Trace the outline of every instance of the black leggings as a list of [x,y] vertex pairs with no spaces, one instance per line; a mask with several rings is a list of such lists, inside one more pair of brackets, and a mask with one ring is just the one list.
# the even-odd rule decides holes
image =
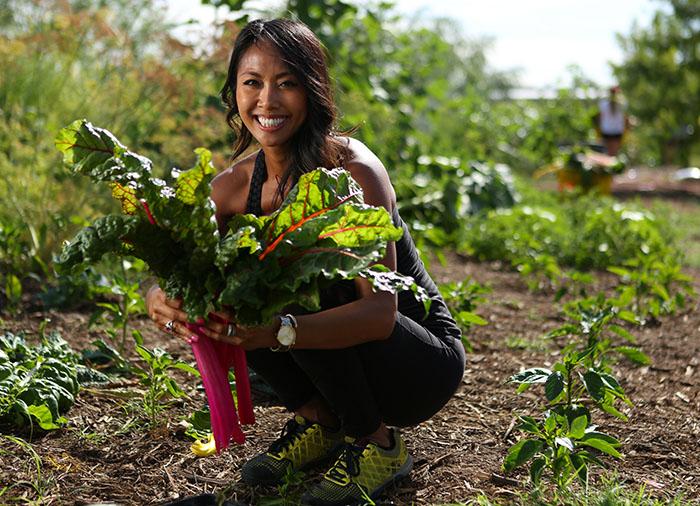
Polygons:
[[247,352],[250,367],[265,379],[279,396],[288,410],[294,411],[318,396],[324,399],[340,420],[347,435],[355,437],[367,436],[377,430],[381,422],[394,426],[404,427],[417,424],[428,419],[443,407],[458,387],[464,371],[465,353],[457,331],[453,327],[437,324],[424,326],[398,312],[396,323],[391,335],[385,340],[369,342],[347,348],[327,350],[293,350],[288,353],[275,353],[266,348]]

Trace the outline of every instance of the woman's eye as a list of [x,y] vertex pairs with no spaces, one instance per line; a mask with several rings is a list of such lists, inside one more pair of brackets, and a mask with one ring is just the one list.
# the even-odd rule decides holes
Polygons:
[[282,88],[290,88],[298,86],[296,81],[287,80],[285,81],[284,81],[278,85]]
[[253,86],[257,85],[257,80],[253,79],[248,79],[243,81],[243,85],[248,86]]

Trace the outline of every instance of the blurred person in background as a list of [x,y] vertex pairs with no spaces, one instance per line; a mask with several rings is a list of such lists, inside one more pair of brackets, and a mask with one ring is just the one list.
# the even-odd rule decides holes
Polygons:
[[605,148],[605,152],[611,156],[617,156],[621,148],[623,137],[629,127],[629,120],[624,107],[620,100],[620,90],[619,86],[614,86],[609,89],[609,96],[600,100],[598,106],[598,110],[594,118],[596,130]]

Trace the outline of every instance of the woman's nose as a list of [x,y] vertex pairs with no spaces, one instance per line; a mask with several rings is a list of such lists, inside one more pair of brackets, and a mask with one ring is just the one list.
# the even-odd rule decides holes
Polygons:
[[266,108],[275,108],[278,104],[278,91],[275,85],[265,85],[261,90],[258,99],[258,106]]

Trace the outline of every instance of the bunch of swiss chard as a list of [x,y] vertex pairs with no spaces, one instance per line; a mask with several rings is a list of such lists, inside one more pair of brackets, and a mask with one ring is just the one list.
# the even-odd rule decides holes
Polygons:
[[57,147],[64,155],[64,161],[73,171],[109,185],[113,195],[121,204],[122,213],[100,217],[83,230],[64,248],[56,265],[60,272],[75,271],[97,261],[106,253],[137,257],[145,261],[169,296],[182,298],[184,309],[192,321],[224,306],[233,311],[239,324],[250,325],[268,324],[286,305],[297,304],[311,311],[320,309],[319,287],[330,280],[366,277],[377,289],[393,291],[408,289],[427,300],[412,279],[372,265],[383,257],[387,242],[398,240],[403,232],[395,226],[385,209],[364,205],[361,189],[345,170],[337,169],[318,169],[303,175],[275,213],[268,216],[238,215],[232,218],[225,233],[220,235],[209,185],[215,173],[209,150],[196,148],[197,162],[192,169],[181,172],[173,170],[173,183],[152,176],[151,160],[128,150],[107,130],[95,127],[85,120],[78,120],[62,130],[56,140]]
[[[79,119],[61,131],[55,142],[66,163],[73,171],[109,185],[113,196],[120,202],[122,213],[99,217],[65,246],[57,262],[57,269],[62,272],[75,271],[97,261],[107,253],[137,257],[145,262],[169,297],[180,298],[191,322],[197,322],[213,311],[225,308],[243,325],[258,325],[268,323],[287,306],[296,305],[310,311],[320,309],[319,289],[335,280],[365,277],[377,289],[394,292],[410,288],[427,306],[429,300],[425,292],[413,280],[374,264],[384,256],[387,242],[399,240],[402,233],[385,209],[364,205],[361,189],[345,170],[320,168],[302,175],[276,212],[268,216],[238,215],[231,218],[222,234],[215,216],[215,206],[210,196],[210,182],[215,172],[209,152],[201,147],[195,150],[198,158],[194,167],[186,171],[173,171],[171,183],[152,176],[151,160],[130,151],[109,132]],[[248,393],[244,354],[240,349],[209,340],[200,330],[197,323],[191,323],[193,349],[209,399],[214,433],[218,449],[227,446],[229,436],[242,443],[243,437],[236,419],[232,422],[228,417],[233,405],[228,388],[227,369],[234,364],[242,423],[252,423],[253,416]]]

